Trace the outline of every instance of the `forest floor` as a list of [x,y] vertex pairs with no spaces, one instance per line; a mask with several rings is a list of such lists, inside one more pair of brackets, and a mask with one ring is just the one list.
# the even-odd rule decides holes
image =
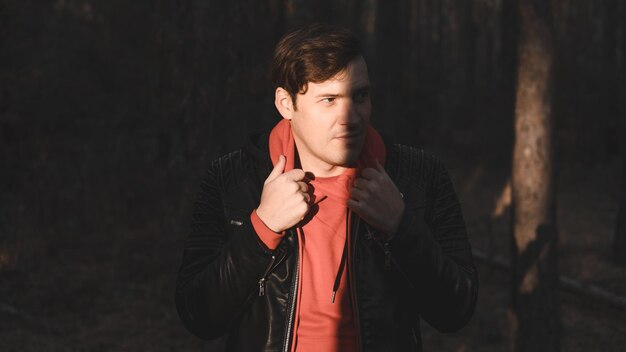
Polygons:
[[[0,351],[216,351],[218,343],[205,343],[190,335],[180,324],[173,301],[176,272],[179,266],[197,180],[174,166],[145,185],[139,176],[125,188],[118,185],[111,189],[106,171],[94,170],[95,184],[86,183],[80,192],[70,192],[71,188],[61,180],[51,180],[65,202],[37,195],[45,188],[43,182],[14,202],[22,208],[28,206],[27,202],[40,202],[36,208],[41,210],[32,214],[23,209],[16,213],[7,231],[22,231],[0,243]],[[616,159],[590,167],[572,162],[558,168],[558,221],[560,232],[559,262],[561,274],[587,284],[593,284],[619,295],[626,295],[626,270],[611,263],[611,245],[615,222],[621,165]],[[498,215],[494,213],[508,177],[508,170],[485,167],[469,159],[445,158],[461,200],[471,242],[476,250],[507,259],[509,255],[509,217],[506,208]],[[423,324],[424,346],[426,351],[506,351],[509,345],[507,312],[510,294],[510,274],[479,261],[480,293],[475,316],[466,328],[455,334],[443,335]],[[561,290],[562,351],[620,351],[626,346],[626,310]],[[91,198],[100,200],[105,206],[83,209]],[[123,197],[126,191],[145,201],[133,203],[131,196]],[[106,222],[93,212],[107,211]],[[28,219],[47,218],[29,227]],[[90,221],[97,218],[96,225],[86,226]]]

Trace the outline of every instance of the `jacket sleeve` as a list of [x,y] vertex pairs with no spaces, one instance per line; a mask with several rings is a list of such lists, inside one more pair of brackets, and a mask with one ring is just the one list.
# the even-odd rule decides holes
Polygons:
[[423,217],[412,212],[405,211],[398,229],[391,240],[389,245],[394,258],[409,278],[416,297],[418,313],[432,326],[442,332],[454,332],[465,326],[472,316],[476,305],[478,285],[478,275],[473,262],[470,244],[468,240],[461,209],[458,199],[449,176],[442,163],[433,158],[431,185],[424,190],[427,194],[427,209]]
[[242,313],[248,299],[257,293],[257,283],[271,260],[271,253],[259,241],[251,225],[248,217],[241,217],[242,221],[226,222],[219,178],[221,164],[218,159],[212,165],[202,183],[194,208],[190,233],[184,247],[182,264],[178,272],[175,299],[179,316],[186,328],[195,335],[203,339],[213,339],[225,334]]

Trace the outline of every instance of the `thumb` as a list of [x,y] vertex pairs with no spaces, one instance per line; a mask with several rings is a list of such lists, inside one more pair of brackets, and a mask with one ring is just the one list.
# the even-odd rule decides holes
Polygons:
[[375,159],[375,161],[376,167],[378,171],[384,174],[386,174],[386,172],[384,168],[381,164],[379,160],[377,159]]
[[283,173],[286,163],[286,159],[284,155],[280,155],[278,161],[269,175],[266,180],[265,183],[271,182],[272,181],[278,177]]

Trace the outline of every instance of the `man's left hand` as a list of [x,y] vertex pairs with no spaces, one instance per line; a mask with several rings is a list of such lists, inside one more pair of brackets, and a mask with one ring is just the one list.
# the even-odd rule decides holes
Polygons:
[[405,206],[401,194],[387,173],[376,159],[376,168],[366,168],[362,170],[361,175],[357,177],[350,192],[350,198],[347,203],[348,207],[368,223],[372,226],[382,231],[389,236],[395,233],[398,228]]

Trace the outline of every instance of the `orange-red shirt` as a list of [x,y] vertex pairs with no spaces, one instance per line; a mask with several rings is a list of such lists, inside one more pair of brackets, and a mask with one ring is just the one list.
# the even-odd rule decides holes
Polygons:
[[[346,203],[349,198],[349,192],[357,172],[357,168],[349,168],[340,176],[324,178],[317,177],[309,183],[313,188],[314,204],[310,210],[315,214],[308,222],[298,229],[300,254],[299,277],[292,351],[304,352],[311,351],[344,351],[349,352],[358,350],[358,339],[349,284],[349,265],[345,266],[333,303],[333,287],[341,261],[343,252],[350,232],[347,226],[350,215]],[[294,168],[295,145],[288,120],[281,120],[270,134],[270,155],[275,164],[280,154],[287,157],[286,172]],[[375,158],[384,163],[385,151],[383,141],[374,129],[370,128],[358,163],[360,168],[373,166]],[[268,248],[275,249],[282,239],[284,234],[277,234],[267,228],[253,210],[251,217],[252,224],[258,236]]]

